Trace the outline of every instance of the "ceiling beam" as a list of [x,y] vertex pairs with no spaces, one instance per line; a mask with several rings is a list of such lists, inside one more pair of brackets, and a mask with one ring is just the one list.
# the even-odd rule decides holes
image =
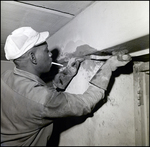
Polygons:
[[74,15],[69,13],[60,11],[58,10],[47,8],[43,6],[41,6],[30,4],[25,2],[17,1],[3,1],[3,2],[16,5],[19,6],[30,8],[36,10],[45,12],[57,15],[69,18],[74,18]]

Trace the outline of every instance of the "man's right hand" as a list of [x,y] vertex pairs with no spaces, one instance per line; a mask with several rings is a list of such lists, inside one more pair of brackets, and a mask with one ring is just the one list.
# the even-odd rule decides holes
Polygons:
[[128,54],[123,54],[122,52],[118,52],[118,54],[113,56],[107,60],[105,64],[109,65],[107,64],[109,64],[112,71],[114,71],[119,67],[124,66],[132,60],[131,56]]
[[109,58],[104,64],[97,72],[90,81],[90,83],[102,89],[107,90],[107,88],[110,78],[112,74],[112,71],[114,71],[119,67],[124,66],[131,61],[131,59],[130,55],[120,52],[118,52],[117,55],[115,55]]

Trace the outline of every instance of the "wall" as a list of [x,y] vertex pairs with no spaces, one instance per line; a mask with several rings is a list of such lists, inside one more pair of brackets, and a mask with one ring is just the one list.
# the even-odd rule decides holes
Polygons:
[[9,70],[13,70],[15,66],[12,62],[8,61],[5,61],[1,60],[1,75],[4,71]]
[[[90,45],[90,46],[99,50],[116,45],[120,43],[124,42],[149,34],[149,1],[98,1],[81,13],[68,24],[51,37],[48,41],[49,46],[50,50],[56,47],[60,48],[62,50],[62,54],[60,56],[65,56],[66,53],[70,53],[74,52],[79,45],[86,44]],[[88,118],[82,123],[72,127],[66,130],[61,133],[59,145],[70,145],[68,146],[77,145],[85,145],[89,146],[100,145],[115,145],[113,146],[122,145],[135,145],[134,110],[133,80],[132,72],[126,73],[123,72],[121,75],[115,77],[114,83],[108,96],[108,100],[106,104],[105,104],[95,112],[93,116]],[[82,93],[86,90],[88,86],[88,82],[92,76],[100,66],[93,61],[85,61],[81,66],[77,75],[72,81],[66,91],[72,93]]]

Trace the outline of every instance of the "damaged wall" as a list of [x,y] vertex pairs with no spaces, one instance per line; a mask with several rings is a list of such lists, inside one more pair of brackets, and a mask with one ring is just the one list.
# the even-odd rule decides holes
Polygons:
[[[149,2],[135,1],[114,1],[110,2],[106,1],[102,1],[100,2],[96,2],[81,13],[74,19],[55,34],[48,40],[50,50],[56,48],[58,48],[62,50],[60,57],[64,57],[71,53],[75,52],[77,47],[84,44],[87,44],[96,49],[101,50],[105,48],[113,46],[130,40],[136,38],[149,34]],[[90,117],[86,119],[83,123],[76,125],[68,129],[63,131],[60,136],[59,145],[85,145],[89,146],[100,145],[135,145],[135,138],[134,115],[134,106],[133,83],[133,75],[131,69],[125,69],[119,72],[123,73],[120,75],[114,75],[115,77],[109,94],[107,98],[107,102],[100,108]],[[88,88],[88,83],[91,78],[102,64],[92,61],[86,60],[88,61],[83,62],[76,77],[72,81],[68,87],[66,91],[72,93],[82,93]]]

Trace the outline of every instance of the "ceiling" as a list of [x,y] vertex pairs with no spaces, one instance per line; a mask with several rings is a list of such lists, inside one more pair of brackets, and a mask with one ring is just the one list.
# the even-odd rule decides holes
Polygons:
[[1,60],[6,60],[4,53],[4,47],[5,41],[8,35],[14,30],[20,27],[25,26],[29,26],[33,28],[37,31],[49,31],[51,36],[55,33],[61,28],[69,22],[81,12],[94,2],[95,1],[1,1]]

